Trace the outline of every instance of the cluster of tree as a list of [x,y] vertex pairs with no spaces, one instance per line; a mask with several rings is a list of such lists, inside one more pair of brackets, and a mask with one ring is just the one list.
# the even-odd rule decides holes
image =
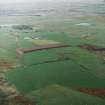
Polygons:
[[11,27],[14,29],[23,30],[32,30],[34,28],[30,25],[15,25]]

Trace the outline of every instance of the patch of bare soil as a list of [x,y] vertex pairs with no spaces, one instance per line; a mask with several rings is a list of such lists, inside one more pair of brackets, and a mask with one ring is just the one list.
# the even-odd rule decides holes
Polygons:
[[17,104],[22,105],[35,105],[35,103],[34,103],[29,99],[23,96],[23,95],[19,95],[17,96],[12,98],[10,101],[11,104],[9,105],[19,105]]
[[93,45],[90,45],[87,44],[83,45],[79,45],[77,46],[83,49],[87,49],[88,51],[95,52],[100,52],[105,51],[105,48],[102,48],[101,46],[101,48],[97,46]]
[[91,19],[96,21],[97,22],[103,22],[101,23],[105,22],[105,16],[96,15],[98,16],[94,15],[96,16],[90,15],[86,16],[81,16],[76,18],[83,20],[85,20],[89,19],[87,20]]
[[84,93],[88,93],[86,94],[97,96],[101,98],[105,98],[105,88],[103,89],[99,89],[87,88],[77,88],[79,89],[75,89],[77,90]]
[[13,63],[12,63],[5,59],[0,59],[0,66],[5,68],[8,69],[13,69],[14,67]]

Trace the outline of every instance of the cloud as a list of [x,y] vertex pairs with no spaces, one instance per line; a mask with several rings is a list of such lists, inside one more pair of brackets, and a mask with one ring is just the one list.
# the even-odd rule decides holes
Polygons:
[[24,2],[31,2],[44,1],[52,1],[50,0],[0,0],[0,3],[11,3]]
[[72,2],[83,1],[102,1],[100,0],[0,0],[0,3],[7,3],[5,4],[10,3],[17,3],[21,2],[19,3],[24,2],[38,2],[51,1],[68,1]]

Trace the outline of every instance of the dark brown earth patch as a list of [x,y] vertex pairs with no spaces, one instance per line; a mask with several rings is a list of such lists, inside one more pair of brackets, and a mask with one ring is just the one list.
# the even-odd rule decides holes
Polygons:
[[101,52],[105,51],[105,48],[99,47],[98,46],[85,44],[86,45],[78,45],[79,48],[86,49],[89,51],[94,52],[99,52],[97,51]]
[[14,65],[12,63],[5,59],[0,59],[0,66],[5,68],[10,69],[14,68]]
[[101,98],[105,98],[105,88],[103,89],[99,89],[87,88],[79,88],[75,89],[81,92],[86,93],[87,93],[87,94],[96,96]]
[[23,96],[23,95],[20,95],[16,96],[10,99],[10,103],[14,105],[16,105],[18,103],[20,105],[36,105],[35,102],[33,102],[29,99]]

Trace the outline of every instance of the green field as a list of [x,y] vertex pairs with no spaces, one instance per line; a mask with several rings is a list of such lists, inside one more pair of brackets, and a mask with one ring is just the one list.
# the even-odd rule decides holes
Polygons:
[[90,96],[89,95],[78,92],[69,88],[67,88],[57,85],[51,85],[49,86],[48,86],[44,88],[38,89],[40,90],[33,91],[29,94],[27,95],[30,99],[34,100],[38,99],[37,100],[38,105],[43,105],[41,104],[46,105],[46,104],[49,105],[63,105],[67,104],[66,105],[70,104],[77,105],[81,105],[85,104],[92,105],[104,105],[105,102],[103,102],[105,101],[96,97]]

